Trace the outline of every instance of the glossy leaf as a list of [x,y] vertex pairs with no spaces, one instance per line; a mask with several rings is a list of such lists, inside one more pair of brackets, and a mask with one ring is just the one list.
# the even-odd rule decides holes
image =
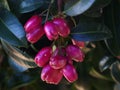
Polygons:
[[20,64],[19,64],[15,61],[9,57],[8,56],[8,60],[9,64],[15,72],[23,72],[27,70],[29,68],[25,67],[24,67]]
[[27,44],[26,38],[25,35],[24,29],[20,22],[19,21],[12,13],[7,10],[3,8],[1,8],[0,11],[0,38],[5,40],[6,41],[11,44],[19,47],[22,46],[26,46]]
[[15,12],[24,13],[30,12],[35,10],[39,8],[44,5],[48,5],[50,1],[51,0],[10,0],[8,1],[10,5],[10,8],[13,10],[15,10]]
[[[15,61],[15,63],[19,65],[18,68],[20,66],[24,68],[34,68],[38,66],[34,63],[33,57],[32,59],[28,54],[27,54],[21,51],[19,51],[21,50],[17,48],[10,45],[2,40],[2,44],[4,49],[7,54],[14,62],[11,62],[13,65]],[[22,69],[22,68],[21,67],[21,69]]]
[[100,60],[99,65],[99,67],[102,72],[110,67],[116,60],[113,56],[105,56]]
[[95,22],[87,21],[80,21],[78,25],[74,28],[73,29],[71,32],[71,37],[74,39],[81,41],[97,41],[107,39],[112,37],[110,30],[103,24]]
[[65,8],[64,6],[65,11],[64,11],[67,15],[71,16],[75,16],[81,14],[90,8],[95,1],[96,0],[68,0],[65,4]]
[[113,78],[115,82],[120,83],[120,63],[119,62],[115,62],[112,66],[111,68],[111,72],[112,78]]
[[113,38],[106,40],[105,41],[106,45],[111,53],[115,56],[120,56],[120,40],[119,42],[120,38],[120,34],[119,36],[120,30],[120,4],[117,0],[113,0],[113,1],[109,6],[104,9],[104,19],[105,23],[109,28],[111,31],[113,35]]
[[111,80],[111,79],[103,75],[93,68],[92,67],[89,73],[90,75],[96,78],[102,79],[105,80]]

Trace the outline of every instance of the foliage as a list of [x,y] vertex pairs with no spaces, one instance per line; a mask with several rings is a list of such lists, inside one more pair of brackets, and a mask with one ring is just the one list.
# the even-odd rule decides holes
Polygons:
[[[24,90],[28,90],[32,88],[32,90],[37,90],[38,88],[41,90],[53,89],[57,89],[62,90],[62,89],[69,90],[82,90],[81,87],[82,87],[86,90],[112,90],[118,88],[117,90],[120,90],[119,83],[120,85],[120,61],[119,63],[120,57],[120,43],[119,41],[120,37],[119,32],[120,34],[120,0],[0,0],[0,38],[1,42],[0,47],[0,89],[5,90],[9,88],[12,89],[16,89],[23,88]],[[65,17],[69,24],[71,29],[70,38],[76,40],[85,42],[85,47],[81,49],[85,52],[85,59],[83,63],[75,63],[75,65],[79,74],[79,79],[73,83],[68,83],[64,78],[59,85],[49,85],[40,80],[39,75],[40,70],[34,62],[34,58],[38,50],[45,46],[51,45],[53,42],[48,40],[45,35],[37,42],[33,44],[29,43],[26,38],[26,34],[24,28],[25,23],[32,15],[37,14],[42,15],[43,19],[43,24],[46,22],[46,16],[48,20],[56,17],[59,13],[62,13],[61,15]],[[61,1],[63,3],[58,5],[57,1]],[[61,8],[60,12],[59,11],[60,6]],[[67,43],[71,43],[70,41]],[[95,81],[98,80],[98,82]]]

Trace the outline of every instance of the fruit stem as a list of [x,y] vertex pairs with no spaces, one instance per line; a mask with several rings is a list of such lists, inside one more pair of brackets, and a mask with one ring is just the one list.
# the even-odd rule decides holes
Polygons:
[[48,13],[47,11],[45,22],[47,21],[50,10],[51,6],[54,1],[55,0],[51,0],[51,1],[48,7]]
[[71,16],[72,23],[73,21],[75,28],[77,25],[75,19],[72,17]]
[[61,14],[61,8],[63,0],[59,0],[57,1],[58,7],[58,13]]
[[36,52],[38,52],[38,51],[34,46],[33,44],[30,44],[31,48]]

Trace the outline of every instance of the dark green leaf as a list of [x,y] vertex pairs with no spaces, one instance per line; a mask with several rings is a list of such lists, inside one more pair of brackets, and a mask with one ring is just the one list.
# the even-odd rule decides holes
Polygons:
[[0,8],[3,7],[9,10],[9,6],[7,0],[0,0]]
[[50,1],[51,0],[10,0],[8,1],[10,5],[10,7],[13,11],[21,13],[25,13],[33,11],[39,8],[44,5],[48,5]]
[[90,8],[95,1],[96,0],[67,0],[69,1],[65,3],[64,11],[65,10],[64,12],[68,15],[71,16],[75,16],[81,14]]
[[104,9],[104,21],[105,23],[111,31],[113,35],[113,38],[106,40],[105,42],[110,52],[115,56],[120,56],[120,4],[117,0],[113,0],[111,4],[107,7]]
[[[25,68],[33,68],[38,66],[34,63],[33,57],[32,59],[28,54],[27,54],[21,51],[19,51],[21,50],[17,48],[10,45],[2,40],[2,44],[4,49],[8,55],[14,62],[11,62],[14,63],[15,62],[17,64],[20,66],[24,67]],[[22,68],[21,67],[21,69],[22,69]]]
[[98,10],[94,11],[90,11],[92,12],[87,11],[84,13],[82,13],[86,16],[93,17],[97,18],[95,17],[99,17],[102,16],[102,11],[101,10]]
[[5,40],[11,44],[19,47],[20,46],[26,46],[27,45],[27,41],[25,35],[24,28],[23,27],[16,17],[11,13],[7,10],[3,8],[1,8],[0,11],[0,38]]
[[116,60],[113,56],[105,56],[100,60],[99,65],[99,67],[102,72],[110,67]]
[[110,31],[105,25],[95,22],[86,20],[88,21],[84,20],[86,21],[83,21],[81,20],[78,25],[74,28],[73,29],[71,32],[71,37],[74,39],[81,41],[95,41],[102,40],[106,39],[111,38],[111,37],[112,36]]
[[109,4],[111,4],[109,3],[113,0],[95,0],[95,3],[90,7],[92,8],[88,8],[90,9],[86,12],[93,12],[91,11],[101,10],[99,9],[103,8]]
[[30,84],[36,81],[38,79],[34,76],[35,77],[32,76],[28,73],[17,73],[13,75],[9,78],[7,85],[9,89],[16,89]]
[[97,71],[93,68],[92,67],[89,73],[90,75],[96,78],[102,79],[105,80],[111,80],[111,79],[103,75]]
[[84,14],[84,15],[92,17],[100,17],[102,14],[102,8],[103,8],[109,4],[112,0],[96,0],[95,3],[91,6],[92,7],[88,9]]
[[14,60],[9,57],[8,56],[8,61],[10,65],[15,72],[23,72],[27,70],[29,68],[25,67],[24,67],[20,64],[19,64]]
[[120,83],[120,63],[119,62],[115,62],[112,66],[111,68],[111,72],[112,78],[113,78],[115,82]]
[[114,90],[120,90],[120,84],[116,84],[114,87]]

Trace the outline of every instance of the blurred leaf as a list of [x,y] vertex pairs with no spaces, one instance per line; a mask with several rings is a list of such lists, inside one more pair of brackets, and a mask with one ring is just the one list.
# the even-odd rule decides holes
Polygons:
[[[24,67],[25,68],[33,68],[38,66],[34,63],[33,57],[32,59],[28,54],[27,54],[21,51],[19,51],[21,50],[17,48],[10,45],[2,40],[2,44],[4,49],[8,55],[14,62],[10,62],[14,64],[15,63],[19,65],[18,68],[23,70]],[[19,66],[22,67],[23,67],[23,68],[19,68]]]
[[119,62],[115,62],[111,67],[111,75],[112,77],[115,82],[120,84],[120,63]]
[[23,72],[27,70],[29,68],[25,67],[24,67],[20,64],[19,64],[14,60],[9,57],[8,60],[10,61],[8,61],[10,65],[15,72]]
[[119,42],[120,38],[120,4],[117,0],[113,0],[111,4],[107,7],[104,9],[104,21],[105,23],[111,31],[113,35],[113,38],[105,40],[105,42],[110,52],[115,56],[120,56],[120,40]]
[[22,46],[26,46],[27,45],[27,41],[25,35],[24,28],[23,27],[16,17],[11,13],[7,10],[3,8],[1,8],[0,11],[0,38],[5,40],[6,41],[11,44],[19,47]]
[[92,12],[97,10],[101,10],[99,9],[103,8],[109,4],[111,4],[109,3],[113,0],[95,0],[95,3],[91,6],[87,12]]
[[10,0],[8,1],[10,5],[10,7],[13,11],[21,13],[25,13],[33,11],[39,8],[44,5],[48,5],[50,1],[51,0]]
[[102,13],[102,8],[103,8],[109,4],[111,4],[109,3],[113,0],[96,0],[94,4],[83,14],[90,17],[100,17],[101,16],[103,12]]
[[113,56],[105,56],[100,60],[99,65],[99,67],[102,72],[110,67],[116,60]]
[[120,90],[120,84],[116,84],[114,87],[114,90]]
[[102,10],[97,10],[95,11],[90,11],[92,12],[87,11],[84,13],[82,13],[86,16],[92,17],[96,18],[102,16]]
[[3,7],[9,10],[10,10],[9,7],[7,0],[0,0],[0,8]]
[[81,20],[78,25],[74,28],[73,29],[71,32],[71,37],[74,39],[81,41],[97,41],[107,39],[112,37],[110,30],[103,24],[98,23],[93,21],[89,21],[87,20],[83,21]]
[[104,76],[98,72],[93,68],[92,67],[89,73],[90,75],[96,78],[102,79],[105,80],[110,80],[111,82],[111,79],[105,76]]
[[36,81],[38,79],[34,76],[32,76],[28,73],[17,73],[15,74],[8,79],[8,81],[7,85],[9,89],[16,89],[30,84]]
[[68,15],[71,16],[75,16],[81,14],[90,8],[95,1],[96,0],[67,0],[69,1],[65,3],[64,11],[65,10],[64,12]]

